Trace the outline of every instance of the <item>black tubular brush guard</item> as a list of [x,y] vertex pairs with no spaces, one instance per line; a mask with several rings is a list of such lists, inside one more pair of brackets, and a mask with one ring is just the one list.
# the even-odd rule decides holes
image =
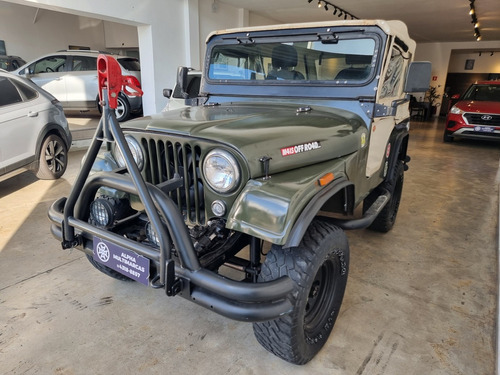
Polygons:
[[[229,279],[209,270],[202,268],[198,259],[186,225],[179,209],[165,192],[182,184],[182,179],[176,178],[164,184],[161,188],[145,182],[134,160],[123,133],[115,117],[116,99],[120,91],[131,84],[123,80],[120,68],[115,59],[109,56],[100,55],[98,59],[98,76],[103,113],[80,170],[68,198],[60,198],[51,205],[48,215],[51,222],[51,233],[61,241],[63,249],[77,248],[92,256],[94,236],[100,238],[147,258],[158,266],[159,280],[150,280],[149,284],[156,288],[164,288],[168,296],[179,295],[231,319],[253,322],[271,320],[289,312],[292,306],[287,297],[292,289],[292,281],[287,277],[264,283],[241,282]],[[158,235],[160,246],[159,252],[148,246],[103,229],[94,226],[82,219],[97,191],[102,185],[136,195],[140,198],[151,224]],[[114,172],[100,172],[89,176],[92,166],[100,150],[103,141],[116,143],[124,158],[128,175]],[[176,264],[171,255],[171,242],[177,251],[180,264]],[[159,211],[165,219],[167,231],[161,221]],[[131,87],[137,92],[142,93],[139,88]]]

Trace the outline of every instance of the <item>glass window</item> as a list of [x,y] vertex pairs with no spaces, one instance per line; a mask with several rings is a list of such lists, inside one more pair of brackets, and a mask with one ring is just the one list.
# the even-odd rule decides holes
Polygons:
[[463,100],[489,101],[495,101],[500,102],[500,85],[472,85],[464,95]]
[[23,101],[20,94],[16,88],[10,80],[5,77],[0,77],[0,91],[3,95],[0,95],[0,106],[4,106],[13,104],[18,103]]
[[66,62],[66,56],[51,56],[40,60],[31,65],[29,68],[31,74],[48,73],[56,72],[60,72],[64,71],[65,66]]
[[122,58],[118,59],[118,61],[123,68],[130,71],[140,71],[140,65],[139,60],[138,60],[135,58]]
[[9,70],[9,62],[7,58],[3,59],[5,58],[0,58],[0,69]]
[[15,84],[24,97],[24,100],[27,101],[31,100],[37,97],[38,97],[38,92],[23,83],[16,81],[12,82]]
[[97,58],[84,56],[73,56],[72,72],[73,71],[93,71],[97,70]]
[[397,49],[393,48],[391,57],[387,71],[385,75],[380,96],[380,98],[397,96],[400,92],[399,89],[403,74],[404,68],[404,59],[401,52]]
[[375,55],[376,41],[371,38],[337,40],[333,43],[329,41],[304,41],[289,43],[269,43],[226,45],[217,45],[212,48],[208,75],[208,79],[221,80],[283,80],[334,81],[341,84],[366,81],[371,77],[375,64]]

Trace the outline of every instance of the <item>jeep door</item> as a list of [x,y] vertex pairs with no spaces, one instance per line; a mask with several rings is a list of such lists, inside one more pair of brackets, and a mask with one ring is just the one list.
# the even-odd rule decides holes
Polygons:
[[[366,176],[370,177],[382,167],[383,161],[387,151],[387,145],[391,134],[395,126],[409,116],[408,103],[403,101],[405,94],[403,91],[404,77],[407,71],[409,60],[407,54],[395,44],[390,51],[384,71],[382,72],[378,90],[377,91],[377,104],[382,108],[386,108],[385,113],[377,114],[373,121],[370,132],[370,143],[368,153],[368,158],[366,168]],[[393,104],[399,100],[401,100],[400,104],[396,106],[396,112],[393,114]]]

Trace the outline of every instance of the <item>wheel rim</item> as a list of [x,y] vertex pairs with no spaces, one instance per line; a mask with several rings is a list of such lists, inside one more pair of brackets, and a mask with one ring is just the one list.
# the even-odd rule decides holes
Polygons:
[[121,118],[123,115],[125,111],[125,106],[122,100],[120,99],[118,99],[117,102],[117,107],[115,110],[115,114],[117,119]]
[[335,299],[336,281],[335,274],[338,269],[333,261],[327,260],[322,265],[316,274],[309,292],[305,308],[304,323],[304,327],[306,334],[310,337],[314,337],[318,335],[328,321],[330,316],[334,314],[331,310],[331,306]]
[[54,174],[64,170],[66,155],[64,148],[62,144],[56,140],[51,140],[48,144],[45,150],[45,162],[49,170]]

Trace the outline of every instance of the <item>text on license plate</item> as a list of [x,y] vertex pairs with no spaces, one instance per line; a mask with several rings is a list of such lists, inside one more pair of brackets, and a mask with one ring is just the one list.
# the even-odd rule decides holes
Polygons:
[[494,132],[495,128],[490,126],[475,126],[474,129],[474,131],[479,132]]
[[126,276],[143,284],[147,285],[149,284],[150,260],[129,250],[123,248],[115,244],[97,237],[94,237],[93,242],[93,259],[98,262]]

